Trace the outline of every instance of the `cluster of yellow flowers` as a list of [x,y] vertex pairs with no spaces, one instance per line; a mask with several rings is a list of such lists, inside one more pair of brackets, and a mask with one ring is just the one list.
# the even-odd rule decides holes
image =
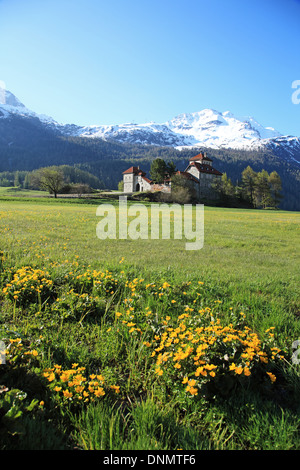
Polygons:
[[[120,394],[120,386],[113,384],[107,384],[102,374],[92,374],[85,376],[86,368],[74,363],[71,369],[63,369],[61,365],[56,364],[51,368],[44,369],[41,374],[47,381],[48,385],[52,392],[55,392],[55,398],[70,401],[75,404],[93,401],[98,398],[102,397],[110,391],[116,394]],[[32,360],[38,360],[40,356],[39,352],[35,349],[30,348],[30,346],[24,344],[21,338],[9,339],[7,347],[5,351],[7,365],[28,366],[32,365]]]
[[[154,335],[153,342],[144,343],[153,349],[151,357],[155,358],[155,371],[158,376],[171,375],[177,380],[181,380],[183,384],[187,384],[186,391],[195,396],[201,384],[208,379],[214,378],[218,374],[228,374],[232,373],[236,376],[250,376],[253,369],[257,364],[263,365],[276,358],[282,359],[280,348],[272,347],[269,355],[262,349],[262,344],[257,335],[246,326],[242,329],[235,329],[232,324],[226,326],[222,326],[219,319],[213,320],[206,326],[202,326],[198,316],[193,316],[189,313],[184,313],[177,318],[177,325],[172,324],[172,320],[168,315],[163,322],[164,328],[162,333]],[[273,383],[276,379],[275,375],[266,371],[266,372]]]
[[124,284],[125,289],[129,289],[129,297],[124,299],[124,303],[129,303],[133,302],[134,298],[138,296],[138,292],[145,289],[145,287],[143,283],[144,279],[135,278],[132,280],[125,279]]
[[[140,278],[129,279],[122,270],[116,278],[109,270],[101,271],[93,270],[89,267],[80,272],[76,267],[65,274],[66,284],[70,290],[63,291],[51,305],[52,312],[58,311],[62,313],[81,315],[80,320],[91,312],[96,311],[97,302],[106,295],[120,294],[117,310],[115,314],[115,324],[124,331],[143,337],[143,343],[153,361],[154,369],[158,377],[170,378],[191,395],[197,395],[203,383],[226,374],[236,378],[252,376],[258,365],[264,369],[271,382],[276,382],[276,377],[269,366],[270,362],[282,358],[280,348],[263,345],[256,333],[246,326],[222,325],[217,315],[220,300],[216,300],[211,307],[201,308],[201,281],[189,291],[191,282],[187,282],[177,289],[167,282],[146,283]],[[102,375],[84,376],[85,368],[74,364],[71,369],[62,370],[62,366],[56,365],[43,373],[52,390],[64,399],[81,402],[87,401],[106,395],[108,388],[118,393],[119,386],[107,386]],[[11,280],[3,289],[3,294],[14,301],[24,298],[33,301],[47,289],[53,289],[53,281],[48,271],[25,266],[15,272]],[[245,314],[240,311],[240,319],[234,325],[244,324]],[[266,330],[271,341],[274,337],[273,328]],[[28,351],[22,355],[34,357],[37,351]],[[145,298],[149,303],[150,307],[145,306]],[[109,329],[114,328],[112,323]]]
[[22,364],[25,365],[29,365],[34,360],[38,358],[39,354],[37,350],[30,347],[30,345],[26,345],[23,343],[21,338],[16,338],[12,339],[9,339],[6,346],[5,353],[5,359],[7,364],[14,364],[18,365]]
[[107,270],[101,271],[94,270],[87,268],[84,272],[80,273],[71,271],[69,274],[69,277],[77,283],[82,286],[88,286],[92,288],[100,289],[104,289],[105,293],[113,294],[118,284],[118,279],[114,278],[111,272]]
[[116,385],[111,385],[109,386],[105,384],[105,379],[102,374],[90,374],[87,378],[84,374],[87,368],[79,366],[77,363],[73,363],[71,369],[64,370],[61,365],[53,365],[55,366],[44,370],[43,375],[46,379],[52,391],[56,392],[58,399],[62,398],[73,403],[80,403],[93,401],[97,398],[102,397],[107,393],[107,390],[112,390],[116,394],[120,393],[120,387]]
[[36,297],[44,291],[52,288],[53,282],[48,271],[43,270],[39,269],[35,269],[29,266],[24,266],[16,271],[11,281],[6,284],[2,291],[7,297],[16,301],[31,300],[36,299]]

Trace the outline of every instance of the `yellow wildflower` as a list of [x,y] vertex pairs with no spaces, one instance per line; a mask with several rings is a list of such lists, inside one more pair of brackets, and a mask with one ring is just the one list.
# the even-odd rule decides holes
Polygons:
[[102,389],[104,388],[98,387],[94,392],[95,396],[99,397],[100,396],[104,396],[105,394],[104,390]]
[[55,379],[55,375],[53,372],[49,375],[48,376],[48,381],[51,382]]
[[196,385],[196,381],[193,379],[192,379],[188,381],[188,385],[191,387],[194,387],[192,386]]
[[276,380],[276,376],[270,372],[267,372],[267,374],[270,378],[271,382],[273,382],[273,384]]
[[69,392],[69,390],[65,390],[64,392],[63,390],[63,394],[65,398],[71,398],[73,396],[72,392]]

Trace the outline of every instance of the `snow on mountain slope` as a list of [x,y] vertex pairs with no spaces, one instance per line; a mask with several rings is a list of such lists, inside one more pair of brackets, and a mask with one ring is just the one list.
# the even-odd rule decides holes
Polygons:
[[189,114],[180,115],[169,121],[168,125],[173,132],[182,134],[189,138],[189,145],[199,145],[212,148],[220,148],[251,149],[260,147],[263,139],[280,137],[280,133],[271,128],[265,128],[250,117],[239,119],[228,111],[223,113],[210,109],[205,109],[201,111]]
[[35,113],[22,104],[11,92],[0,87],[0,120],[13,116],[20,116],[26,118],[36,118],[48,128],[62,135],[90,138],[100,138],[106,140],[112,140],[124,143],[164,146],[179,148],[190,147],[225,148],[249,150],[254,150],[266,147],[283,152],[284,158],[289,158],[298,163],[300,159],[300,138],[291,136],[284,136],[271,127],[264,127],[251,117],[238,117],[227,111],[222,113],[212,109],[207,109],[197,112],[178,115],[169,121],[161,124],[153,122],[142,124],[127,123],[118,125],[103,125],[81,126],[70,124],[60,124],[48,116]]
[[77,136],[107,139],[112,139],[121,142],[146,144],[164,146],[170,146],[178,148],[187,147],[225,148],[242,149],[257,149],[262,147],[268,143],[270,139],[276,139],[283,136],[274,129],[270,127],[264,127],[251,117],[238,118],[228,111],[223,113],[210,109],[205,109],[201,111],[187,114],[182,114],[163,124],[150,123],[140,124],[125,124],[110,126],[110,125],[78,127],[76,133]]
[[186,145],[186,141],[185,136],[175,133],[165,124],[158,124],[151,122],[153,123],[137,124],[132,124],[130,123],[118,125],[113,125],[91,126],[83,127],[78,129],[76,135],[83,137],[90,137],[116,140],[120,142],[165,146],[170,146],[174,147],[182,145]]
[[53,125],[58,125],[55,120],[48,116],[42,114],[38,114],[30,110],[22,103],[20,101],[14,94],[0,86],[0,118],[5,118],[15,115],[23,117],[27,117],[38,118],[42,122],[46,124]]

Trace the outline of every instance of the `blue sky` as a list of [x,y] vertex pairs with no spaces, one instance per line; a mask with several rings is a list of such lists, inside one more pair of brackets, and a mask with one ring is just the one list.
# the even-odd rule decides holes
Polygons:
[[181,113],[188,113],[210,108],[223,112],[228,110],[238,116],[252,116],[264,126],[271,126],[284,134],[300,136],[300,105],[292,103],[292,82],[300,79],[300,0],[108,0],[0,0],[0,79],[28,108],[51,116],[59,122],[86,125],[94,124],[141,123],[152,121],[162,123]]

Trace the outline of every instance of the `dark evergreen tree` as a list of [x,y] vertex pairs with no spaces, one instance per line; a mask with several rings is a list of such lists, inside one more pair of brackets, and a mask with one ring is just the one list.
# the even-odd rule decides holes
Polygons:
[[167,167],[166,163],[163,159],[159,158],[156,158],[152,163],[151,165],[150,174],[152,180],[156,183],[162,183],[166,177],[167,173]]
[[171,161],[166,164],[166,171],[168,175],[170,178],[175,174],[177,170],[176,168],[176,164],[172,161]]

